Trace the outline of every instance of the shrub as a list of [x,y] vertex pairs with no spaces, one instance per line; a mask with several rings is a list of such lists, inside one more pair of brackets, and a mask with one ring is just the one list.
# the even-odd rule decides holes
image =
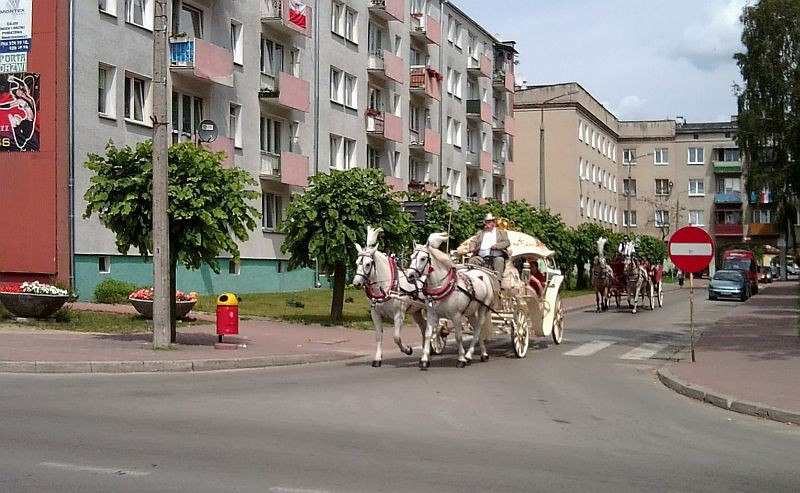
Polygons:
[[73,319],[74,313],[73,309],[65,306],[56,311],[53,317],[55,321],[61,323],[65,323],[69,322]]
[[129,295],[137,289],[136,285],[122,281],[111,279],[106,279],[97,285],[94,292],[94,299],[100,303],[110,303],[108,304],[125,303],[127,300]]

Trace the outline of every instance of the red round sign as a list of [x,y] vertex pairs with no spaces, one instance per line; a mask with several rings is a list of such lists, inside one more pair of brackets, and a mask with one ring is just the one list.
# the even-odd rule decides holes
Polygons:
[[683,271],[689,273],[699,272],[706,268],[714,257],[714,243],[712,238],[705,230],[691,226],[680,228],[675,232],[670,239],[668,245],[668,251],[670,259],[677,267]]

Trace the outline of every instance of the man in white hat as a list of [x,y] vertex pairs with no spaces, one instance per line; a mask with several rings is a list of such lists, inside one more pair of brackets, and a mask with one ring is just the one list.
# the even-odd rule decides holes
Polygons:
[[496,219],[491,212],[484,217],[484,228],[475,235],[470,243],[470,252],[474,255],[470,258],[469,263],[476,265],[484,264],[493,269],[501,278],[503,274],[505,265],[508,254],[507,250],[510,245],[509,237],[506,231],[496,226]]

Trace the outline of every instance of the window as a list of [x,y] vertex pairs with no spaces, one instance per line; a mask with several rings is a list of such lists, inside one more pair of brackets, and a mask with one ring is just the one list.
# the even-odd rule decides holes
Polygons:
[[632,149],[623,149],[623,164],[632,165],[636,165],[636,148]]
[[243,63],[243,53],[242,30],[242,24],[235,21],[231,21],[230,32],[231,50],[233,53],[233,60],[235,64],[242,65]]
[[235,262],[234,260],[229,260],[228,271],[230,275],[240,275],[240,269],[241,265],[239,262]]
[[98,69],[98,113],[104,116],[111,117],[115,116],[114,96],[115,80],[115,68],[110,66],[101,64]]
[[457,147],[461,147],[462,142],[461,131],[461,123],[448,116],[447,123],[447,143],[453,145]]
[[345,105],[352,108],[356,108],[357,96],[357,81],[356,77],[345,73],[335,68],[331,67],[330,74],[331,94],[330,99],[334,102]]
[[331,67],[330,72],[330,100],[342,104],[344,99],[340,96],[340,88],[342,85],[343,73],[337,69]]
[[655,210],[655,227],[667,227],[669,224],[669,211],[665,210]]
[[688,151],[687,164],[692,165],[700,165],[704,164],[704,148],[689,148]]
[[704,215],[704,210],[689,210],[689,225],[694,226],[705,226]]
[[636,179],[623,179],[623,194],[625,195],[636,196]]
[[701,196],[705,195],[704,184],[704,179],[690,179],[689,181],[688,196]]
[[196,38],[203,38],[203,12],[196,8],[183,3],[182,2],[179,14],[178,26],[173,26],[173,29],[187,34],[188,36]]
[[356,108],[357,104],[357,79],[353,76],[345,73],[344,80],[344,105],[351,108]]
[[585,169],[584,171],[585,165],[584,167],[584,162],[581,157],[580,159],[579,157],[579,176],[582,180],[584,179]]
[[635,227],[637,224],[637,213],[634,209],[629,211],[623,211],[623,226],[630,226]]
[[203,101],[201,98],[182,93],[172,92],[172,139],[173,143],[189,141],[190,142],[194,140],[195,132],[203,118]]
[[262,198],[262,226],[265,231],[274,231],[278,226],[282,218],[282,198],[278,195],[271,193],[263,193]]
[[117,0],[99,0],[98,7],[99,5],[99,11],[111,15],[116,15],[116,8]]
[[740,178],[726,178],[718,180],[717,185],[717,193],[740,193],[741,189],[741,182]]
[[332,2],[331,25],[331,31],[337,34],[341,35],[340,27],[343,17],[342,15],[344,8],[343,4],[336,2]]
[[229,108],[228,137],[234,141],[235,147],[240,148],[242,147],[242,135],[240,121],[241,106],[237,104],[231,104]]
[[261,58],[260,62],[261,68],[261,72],[268,75],[275,76],[284,71],[284,46],[266,38],[262,38],[261,43]]
[[149,29],[151,28],[153,16],[151,5],[153,0],[125,0],[125,18],[128,23]]
[[260,151],[265,154],[280,155],[282,150],[282,122],[271,118],[261,117],[260,120]]
[[767,209],[752,209],[752,223],[757,224],[771,224],[774,218],[771,210]]
[[345,18],[344,37],[350,41],[356,43],[357,41],[356,34],[357,12],[348,7],[345,10]]
[[654,165],[668,165],[668,148],[656,148],[654,151]]
[[668,179],[655,179],[655,196],[665,196],[669,195],[671,187]]
[[457,28],[457,23],[451,16],[448,20],[448,25],[447,38],[449,43],[452,44],[456,36]]
[[126,74],[125,78],[124,97],[124,117],[128,120],[139,123],[145,123],[149,108],[148,99],[149,101],[149,82],[143,78],[130,74]]
[[108,255],[99,255],[98,258],[98,272],[101,274],[107,274],[111,272],[111,268],[110,263],[111,257]]
[[331,167],[336,169],[345,171],[355,167],[355,154],[354,156],[356,141],[332,134],[330,135],[330,151]]
[[373,23],[371,21],[368,25],[368,51],[370,54],[377,55],[381,57],[383,56],[383,50],[382,43],[384,34],[382,29]]
[[412,158],[413,159],[409,159],[409,179],[416,182],[423,183],[429,179],[428,172],[428,166],[426,162],[422,162]]
[[347,5],[334,1],[332,5],[331,24],[331,28],[332,32],[354,43],[357,43],[357,23],[358,13]]
[[368,145],[367,148],[367,167],[374,169],[380,169],[380,155],[379,151],[372,147]]
[[583,131],[584,125],[582,121],[579,121],[578,132],[578,137],[579,141],[583,141]]
[[460,98],[462,97],[462,91],[461,87],[462,83],[462,74],[459,72],[449,67],[448,67],[446,72],[447,76],[447,82],[446,80],[448,94],[454,95],[455,97]]

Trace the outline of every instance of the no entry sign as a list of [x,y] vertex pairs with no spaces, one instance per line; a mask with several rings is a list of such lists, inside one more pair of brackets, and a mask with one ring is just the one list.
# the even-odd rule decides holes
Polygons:
[[672,236],[668,244],[668,251],[671,261],[680,269],[685,272],[690,273],[699,272],[706,268],[714,257],[714,242],[710,235],[704,230],[696,227],[688,226],[677,230]]

